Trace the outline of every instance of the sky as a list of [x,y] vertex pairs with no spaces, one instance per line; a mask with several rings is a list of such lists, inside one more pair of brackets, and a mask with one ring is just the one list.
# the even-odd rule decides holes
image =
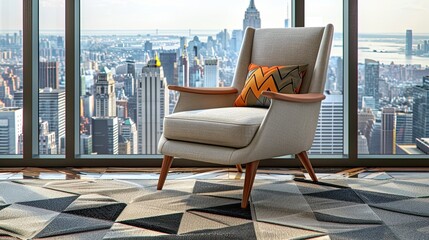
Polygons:
[[[83,30],[111,30],[170,29],[241,29],[244,12],[249,4],[249,0],[129,0],[81,0],[81,24]],[[413,33],[429,33],[429,28],[426,23],[426,18],[429,14],[429,0],[359,0],[359,33],[405,33],[405,29],[413,29]],[[306,26],[322,26],[328,23],[333,23],[337,32],[341,32],[342,26],[342,0],[306,0]],[[291,0],[255,0],[255,4],[261,15],[262,27],[283,27],[287,13],[287,3]],[[40,29],[51,30],[64,29],[64,0],[40,0]],[[22,28],[22,0],[0,0],[0,30],[15,29]]]

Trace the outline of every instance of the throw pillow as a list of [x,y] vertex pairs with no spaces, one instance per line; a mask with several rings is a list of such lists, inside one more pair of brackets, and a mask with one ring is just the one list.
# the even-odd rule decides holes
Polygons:
[[269,91],[288,94],[296,94],[300,92],[300,88],[307,69],[308,65],[299,65],[277,66],[261,66],[254,64],[250,64],[248,70],[249,70],[245,84],[242,91],[235,101],[233,106],[242,107],[270,107],[270,99],[267,98],[261,95],[262,91]]

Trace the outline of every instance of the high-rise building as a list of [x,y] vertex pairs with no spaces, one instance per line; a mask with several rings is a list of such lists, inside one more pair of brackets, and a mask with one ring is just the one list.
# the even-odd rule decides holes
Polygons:
[[204,87],[217,87],[217,83],[219,79],[219,64],[218,59],[208,59],[204,61],[205,65],[204,66]]
[[135,79],[132,74],[126,74],[124,77],[124,91],[126,96],[129,97],[134,96],[135,94]]
[[93,117],[94,115],[94,96],[89,93],[87,93],[83,96],[81,96],[81,98],[83,101],[83,116],[89,118]]
[[102,154],[119,154],[118,143],[118,136],[119,138],[118,129],[118,117],[92,117],[92,143],[93,143],[92,147],[93,153]]
[[0,111],[0,154],[20,154],[20,142],[19,140],[22,135],[23,113],[22,109],[13,107],[14,108],[1,108]]
[[93,145],[92,139],[92,135],[84,134],[80,134],[80,154],[88,155],[93,153],[92,145]]
[[105,117],[116,116],[116,99],[115,86],[115,82],[109,69],[105,68],[104,71],[97,74],[95,86],[95,117]]
[[328,94],[325,99],[322,103],[316,132],[312,147],[309,152],[312,154],[343,154],[343,135],[344,131],[343,126],[343,95],[330,95]]
[[130,140],[130,154],[138,154],[138,134],[136,125],[131,118],[125,118],[120,127],[120,132],[118,133],[127,139]]
[[371,120],[375,120],[375,117],[371,109],[372,108],[363,108],[362,110],[358,112],[358,131],[363,134],[365,134],[366,131],[365,131],[368,125],[368,121]]
[[368,125],[369,130],[368,139],[368,143],[369,153],[373,155],[376,155],[381,153],[381,121],[378,119],[374,120],[376,121],[369,121],[369,127]]
[[375,104],[375,108],[379,108],[379,63],[380,62],[369,59],[365,59],[365,96],[372,96],[374,99]]
[[290,26],[289,11],[289,1],[286,1],[287,6],[286,13],[286,18],[284,22],[284,27],[287,28],[292,27]]
[[39,90],[39,117],[43,121],[47,121],[49,124],[49,132],[55,132],[56,143],[57,147],[57,153],[61,153],[66,147],[61,144],[62,139],[65,139],[65,103],[65,90],[59,89],[46,88]]
[[58,89],[59,87],[59,62],[39,62],[39,87],[40,89],[49,88]]
[[165,115],[169,113],[168,109],[169,103],[168,98],[168,94],[165,94],[165,80],[162,66],[157,56],[156,58],[149,61],[146,67],[143,67],[141,77],[138,81],[137,92],[137,114],[138,140],[139,154],[157,154],[157,145],[163,130],[163,119]]
[[413,142],[414,144],[417,138],[429,138],[429,75],[423,78],[423,86],[413,86],[413,97],[414,101],[413,108]]
[[131,145],[129,140],[121,135],[119,135],[118,146],[118,153],[121,155],[126,155],[131,154]]
[[358,154],[369,154],[368,143],[368,142],[365,136],[360,134],[358,136]]
[[189,62],[187,50],[187,43],[184,43],[186,44],[180,47],[182,47],[181,56],[179,57],[178,66],[178,85],[180,86],[184,86],[189,87]]
[[40,119],[39,124],[39,154],[47,154],[45,155],[57,154],[57,148],[56,143],[55,132],[50,132],[49,129],[49,123],[46,121],[41,121]]
[[397,112],[396,115],[396,143],[399,144],[412,144],[413,142],[413,113],[407,112]]
[[131,74],[134,79],[136,79],[136,72],[135,61],[131,59],[127,59],[126,62],[127,74]]
[[406,30],[406,38],[405,55],[407,56],[411,56],[413,52],[413,39],[412,30]]
[[383,108],[382,110],[381,127],[381,141],[380,139],[381,147],[381,154],[391,155],[392,154],[396,154],[396,121],[395,108],[389,107],[387,108]]
[[164,74],[166,80],[169,85],[177,85],[177,55],[176,51],[163,51],[165,52],[161,52],[159,56],[162,63]]
[[254,0],[251,0],[249,6],[245,12],[245,16],[243,20],[243,34],[247,27],[260,28],[261,28],[261,20],[259,11],[256,9],[255,5]]
[[243,39],[243,31],[241,30],[233,30],[232,33],[231,41],[230,45],[232,50],[236,52],[238,52],[240,51]]

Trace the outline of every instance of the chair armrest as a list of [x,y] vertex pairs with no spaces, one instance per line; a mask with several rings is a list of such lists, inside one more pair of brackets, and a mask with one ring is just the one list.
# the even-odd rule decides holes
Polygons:
[[172,90],[182,92],[199,94],[214,95],[219,95],[234,94],[238,92],[239,91],[235,88],[231,87],[208,88],[201,88],[189,87],[185,87],[173,85],[167,87],[169,88],[167,89]]
[[262,95],[271,99],[274,99],[284,101],[292,102],[309,103],[319,102],[325,99],[327,97],[323,94],[317,93],[297,94],[287,94],[272,92],[268,91],[264,91],[263,90]]

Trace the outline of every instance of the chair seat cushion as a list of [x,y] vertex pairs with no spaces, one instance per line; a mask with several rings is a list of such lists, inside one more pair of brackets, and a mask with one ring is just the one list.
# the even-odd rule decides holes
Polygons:
[[220,108],[188,111],[175,113],[165,117],[164,122],[164,135],[167,139],[184,141],[238,148],[242,148],[246,146],[250,143],[262,122],[268,110],[263,108],[244,108],[228,107],[226,108]]

